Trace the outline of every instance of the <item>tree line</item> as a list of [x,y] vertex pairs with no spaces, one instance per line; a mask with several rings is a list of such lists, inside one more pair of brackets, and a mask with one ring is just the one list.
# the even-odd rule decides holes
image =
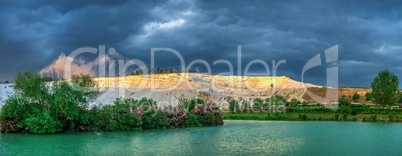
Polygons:
[[[159,66],[156,70],[152,68],[149,68],[147,72],[147,74],[160,74],[177,73],[185,72],[192,73],[197,73],[197,71],[196,70],[188,69],[183,71],[174,69],[172,68],[159,68]],[[135,71],[134,71],[127,75],[141,75],[145,74],[145,71],[141,70],[143,69],[139,69]]]
[[[162,107],[158,106],[154,100],[145,98],[139,99],[116,99],[113,104],[89,107],[89,102],[93,101],[100,93],[95,85],[97,85],[89,75],[76,75],[72,76],[71,81],[63,80],[48,82],[47,77],[29,71],[18,73],[15,77],[15,83],[13,86],[15,93],[9,97],[1,108],[0,113],[0,132],[54,133],[65,132],[88,131],[130,131],[140,129],[157,129],[187,127],[223,125],[222,117],[219,111],[219,107],[201,100],[184,100],[177,106],[168,106]],[[188,107],[191,102],[192,108]]]

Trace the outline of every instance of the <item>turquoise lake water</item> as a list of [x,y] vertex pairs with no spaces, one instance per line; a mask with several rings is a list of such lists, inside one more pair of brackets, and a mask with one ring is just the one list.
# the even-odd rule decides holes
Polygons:
[[75,133],[44,135],[22,134],[0,134],[0,155],[114,155],[402,155],[402,123],[364,123],[342,122],[313,122],[259,121],[236,121],[226,120],[224,126],[193,128],[153,130],[131,132]]

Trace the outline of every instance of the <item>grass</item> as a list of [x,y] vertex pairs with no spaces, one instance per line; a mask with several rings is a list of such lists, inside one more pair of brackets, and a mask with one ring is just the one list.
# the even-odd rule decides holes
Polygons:
[[226,113],[223,115],[223,119],[238,120],[271,120],[294,121],[352,121],[356,122],[356,121],[379,122],[402,122],[402,115],[393,115],[393,119],[394,120],[390,121],[391,114],[362,114],[352,115],[348,114],[345,116],[342,114],[329,113],[323,114],[311,114],[289,113],[235,113],[237,114],[230,113]]

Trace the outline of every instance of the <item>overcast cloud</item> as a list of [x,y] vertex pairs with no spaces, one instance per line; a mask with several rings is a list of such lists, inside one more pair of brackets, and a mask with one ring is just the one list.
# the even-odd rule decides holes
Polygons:
[[[149,67],[150,59],[150,48],[165,47],[174,49],[180,52],[185,59],[186,65],[194,59],[203,59],[210,63],[219,59],[227,59],[237,66],[237,58],[236,53],[238,45],[242,46],[242,62],[243,69],[248,62],[254,59],[259,59],[269,62],[273,60],[279,61],[283,59],[287,62],[279,67],[277,75],[285,75],[297,80],[301,80],[301,72],[304,65],[309,59],[335,45],[339,45],[339,71],[340,85],[355,86],[369,86],[373,78],[380,70],[388,69],[395,73],[402,79],[402,1],[322,1],[318,0],[312,1],[205,1],[190,0],[182,1],[177,0],[165,1],[112,1],[108,0],[98,1],[93,0],[68,2],[48,0],[26,0],[16,1],[0,0],[0,81],[11,80],[18,71],[30,70],[38,72],[46,68],[63,53],[68,55],[74,50],[81,47],[97,47],[104,44],[107,48],[115,48],[119,54],[128,59],[138,59],[144,61]],[[325,66],[307,72],[306,78],[308,82],[322,85],[326,83]],[[161,56],[156,58],[160,67],[178,67],[178,59],[173,56]],[[218,73],[227,71],[227,66],[217,65],[212,67],[212,72]],[[261,66],[255,65],[251,71],[261,71]]]

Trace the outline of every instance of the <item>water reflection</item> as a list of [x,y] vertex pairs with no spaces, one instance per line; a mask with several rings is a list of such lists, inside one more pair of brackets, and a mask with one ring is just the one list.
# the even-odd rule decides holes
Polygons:
[[85,133],[78,133],[47,135],[13,134],[0,134],[0,155],[52,155],[56,154],[61,155],[178,155],[312,155],[401,155],[402,124],[398,123],[362,123],[340,122],[280,122],[258,121],[226,121],[224,126],[194,128],[174,129],[156,130],[129,132]]

